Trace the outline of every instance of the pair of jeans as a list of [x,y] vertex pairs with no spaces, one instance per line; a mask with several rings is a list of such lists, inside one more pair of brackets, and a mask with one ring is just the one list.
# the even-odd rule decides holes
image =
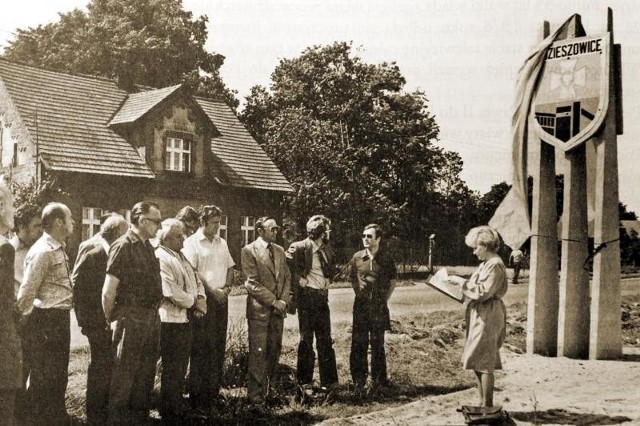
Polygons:
[[330,309],[328,303],[328,291],[304,287],[300,289],[298,304],[298,312],[300,339],[298,347],[297,370],[297,379],[300,384],[311,384],[313,380],[315,357],[313,346],[314,336],[315,336],[318,359],[320,379],[322,386],[328,387],[338,382],[336,359],[331,333]]

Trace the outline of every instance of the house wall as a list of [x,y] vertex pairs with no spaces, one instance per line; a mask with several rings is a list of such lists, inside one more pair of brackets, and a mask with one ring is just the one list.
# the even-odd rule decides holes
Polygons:
[[1,173],[9,177],[11,180],[25,184],[31,182],[36,172],[36,147],[30,143],[29,134],[16,110],[15,106],[11,100],[2,81],[0,79],[0,169]]
[[172,182],[149,179],[130,178],[70,173],[57,173],[56,182],[67,195],[56,200],[67,204],[71,210],[76,224],[73,235],[68,239],[68,248],[70,255],[75,256],[82,234],[82,207],[100,208],[106,211],[115,211],[130,210],[133,205],[140,201],[151,201],[158,204],[163,218],[173,217],[182,207],[189,205],[197,209],[203,205],[214,204],[221,208],[228,218],[227,241],[234,260],[239,264],[242,243],[241,216],[249,216],[258,217],[267,215],[279,218],[283,216],[280,206],[282,198],[281,193],[221,186],[210,182],[197,184],[186,181],[176,181]]

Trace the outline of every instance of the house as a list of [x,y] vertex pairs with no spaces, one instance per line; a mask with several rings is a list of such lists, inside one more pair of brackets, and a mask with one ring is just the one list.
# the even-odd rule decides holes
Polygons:
[[198,206],[216,203],[224,212],[220,234],[227,239],[232,255],[237,257],[242,246],[255,238],[253,227],[256,218],[266,214],[279,218],[282,197],[293,190],[291,185],[239,121],[232,110],[225,103],[193,96],[183,85],[154,89],[145,89],[132,93],[119,88],[115,81],[96,77],[55,72],[0,59],[0,154],[2,171],[16,181],[26,183],[46,177],[54,179],[57,186],[69,195],[64,201],[68,204],[76,221],[76,230],[69,240],[70,254],[74,253],[79,243],[99,231],[99,217],[106,211],[118,211],[127,215],[134,203],[143,200],[153,201],[159,204],[163,217],[172,217],[185,205]]

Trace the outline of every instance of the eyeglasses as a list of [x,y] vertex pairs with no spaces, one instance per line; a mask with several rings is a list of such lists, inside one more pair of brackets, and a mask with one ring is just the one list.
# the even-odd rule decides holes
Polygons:
[[371,234],[362,234],[362,238],[365,239],[372,239],[375,237]]
[[146,217],[141,218],[150,221],[156,225],[157,226],[161,226],[161,220],[159,219],[157,219]]

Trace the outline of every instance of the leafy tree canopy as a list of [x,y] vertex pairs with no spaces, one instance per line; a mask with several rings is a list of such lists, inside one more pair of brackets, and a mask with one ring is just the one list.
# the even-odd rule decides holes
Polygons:
[[397,237],[424,244],[425,234],[441,226],[448,227],[458,222],[449,218],[458,216],[468,190],[459,177],[463,162],[457,153],[446,151],[436,145],[439,129],[434,116],[429,111],[427,97],[423,92],[404,92],[405,80],[396,63],[368,64],[361,60],[350,43],[338,42],[331,45],[309,47],[298,58],[281,60],[272,74],[270,87],[253,86],[241,118],[295,188],[295,194],[285,201],[285,209],[290,216],[302,223],[312,214],[324,213],[330,216],[339,230],[335,236],[357,242],[362,226],[369,222],[379,223]]
[[219,70],[224,60],[223,55],[207,52],[204,47],[207,37],[207,16],[193,18],[192,13],[184,10],[181,0],[92,0],[87,6],[87,12],[78,9],[61,14],[58,22],[26,29],[18,29],[16,37],[5,50],[4,56],[9,59],[36,66],[68,72],[94,75],[115,79],[126,89],[132,89],[136,85],[164,87],[181,83],[187,84],[200,95],[219,98],[235,108],[238,104],[235,94],[225,86],[220,77]]

